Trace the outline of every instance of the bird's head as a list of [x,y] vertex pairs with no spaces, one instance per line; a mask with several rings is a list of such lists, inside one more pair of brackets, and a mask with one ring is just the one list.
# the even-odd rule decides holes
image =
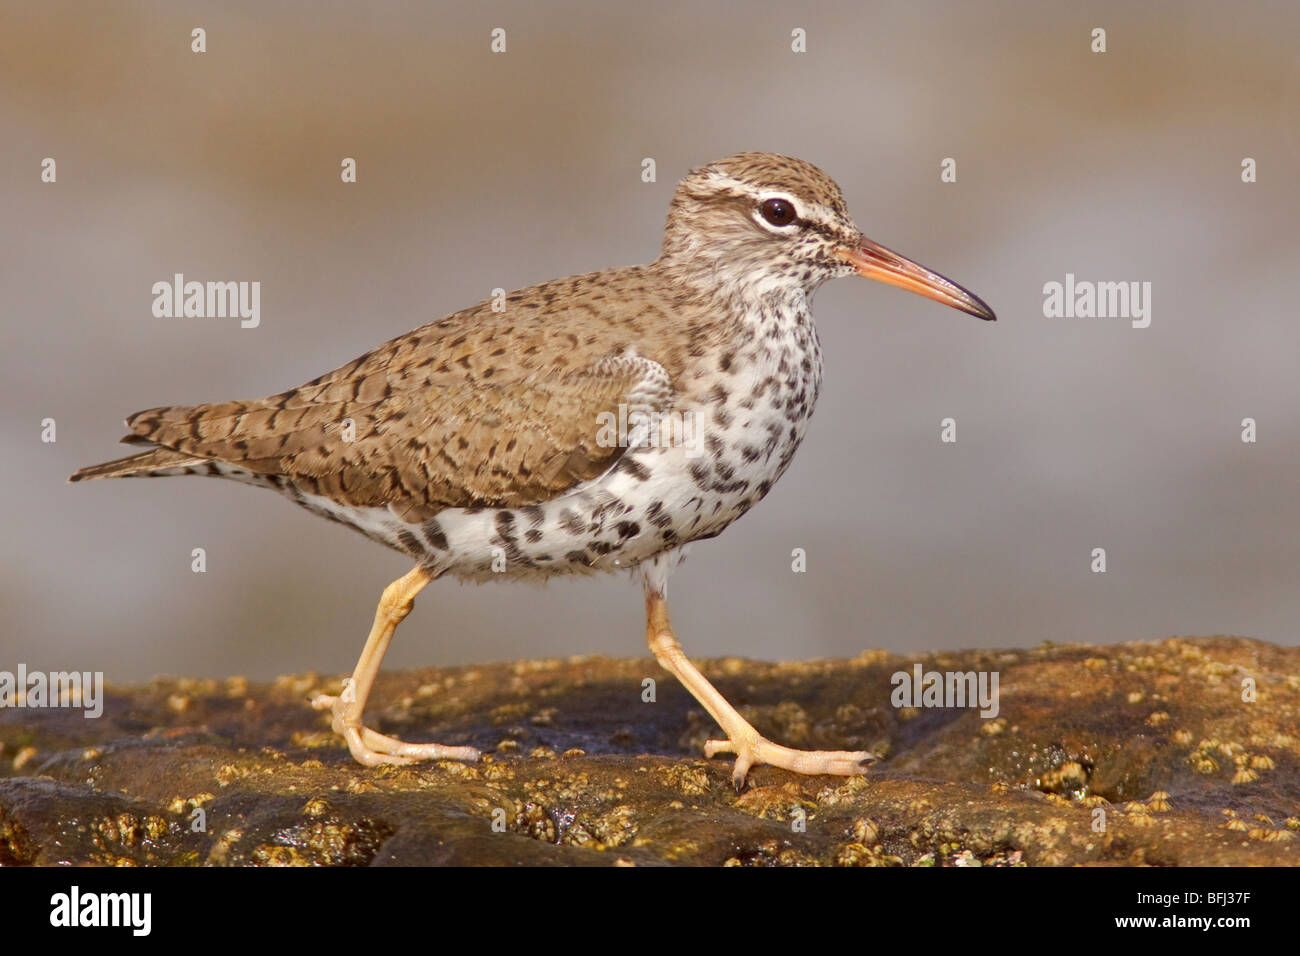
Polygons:
[[839,186],[826,174],[808,162],[775,154],[750,152],[734,155],[692,171],[678,186],[670,207],[661,262],[673,265],[682,275],[753,294],[792,292],[812,293],[824,280],[841,276],[861,275],[912,291],[983,319],[994,320],[994,312],[976,296],[942,276],[879,245],[862,234],[850,217]]

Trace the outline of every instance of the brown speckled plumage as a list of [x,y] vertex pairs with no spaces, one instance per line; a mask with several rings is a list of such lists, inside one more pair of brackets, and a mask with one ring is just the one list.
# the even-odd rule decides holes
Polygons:
[[[717,535],[767,494],[798,449],[819,393],[822,356],[808,301],[826,279],[861,273],[920,292],[988,319],[993,314],[970,293],[868,241],[853,224],[837,184],[810,163],[771,154],[745,153],[696,169],[679,184],[671,204],[661,256],[655,262],[547,282],[509,294],[502,309],[489,301],[420,327],[305,385],[263,399],[149,409],[129,417],[127,442],[154,446],[135,456],[80,470],[72,479],[183,474],[213,475],[273,488],[315,513],[345,523],[411,557],[418,566],[387,590],[353,680],[357,695],[321,698],[357,760],[378,764],[447,755],[471,760],[473,749],[404,744],[362,727],[360,712],[387,642],[419,589],[441,574],[483,580],[642,567],[650,643],[661,663],[681,679],[729,734],[712,752],[736,751],[738,781],[753,762],[773,763],[802,772],[857,773],[871,754],[791,751],[764,740],[695,671],[668,630],[665,579],[690,542]],[[610,418],[634,425],[611,441]]]
[[[650,373],[646,360],[678,364],[692,344],[709,337],[702,324],[665,322],[664,303],[682,308],[674,291],[656,271],[625,268],[549,282],[509,295],[503,313],[484,303],[412,331],[303,386],[261,399],[206,405],[161,407],[137,413],[126,421],[132,435],[198,458],[221,460],[259,475],[281,475],[302,491],[355,506],[388,506],[406,521],[424,520],[445,508],[522,506],[540,502],[602,473],[626,449],[596,444],[599,413],[615,413]],[[355,438],[346,441],[344,423],[351,421]],[[639,300],[639,307],[620,310],[618,303]]]

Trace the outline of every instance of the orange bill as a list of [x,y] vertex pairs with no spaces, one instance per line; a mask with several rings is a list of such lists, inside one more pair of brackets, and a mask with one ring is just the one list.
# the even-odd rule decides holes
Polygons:
[[942,276],[864,237],[860,237],[856,246],[839,249],[838,255],[855,266],[860,275],[908,290],[985,320],[995,320],[996,316],[986,303],[972,293]]

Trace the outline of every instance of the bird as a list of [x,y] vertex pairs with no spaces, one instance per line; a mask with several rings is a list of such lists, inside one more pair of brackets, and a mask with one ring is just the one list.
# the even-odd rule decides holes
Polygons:
[[996,317],[980,297],[868,238],[855,226],[837,182],[808,161],[770,153],[745,151],[693,169],[675,186],[660,254],[653,262],[547,281],[483,302],[410,331],[299,387],[260,399],[146,409],[127,417],[125,443],[148,446],[134,455],[79,470],[68,480],[189,475],[219,477],[276,490],[297,504],[405,554],[415,566],[384,589],[358,663],[339,694],[313,698],[356,760],[367,767],[430,760],[477,761],[477,748],[401,741],[366,727],[362,717],[384,654],[417,595],[434,579],[543,581],[555,576],[627,571],[641,578],[648,645],[659,664],[680,681],[723,731],[704,745],[705,757],[733,753],[732,783],[741,791],[751,768],[765,764],[800,774],[847,776],[865,773],[878,756],[868,751],[801,751],[761,735],[687,657],[669,619],[666,584],[692,544],[718,535],[765,497],[787,469],[803,438],[820,391],[824,358],[809,305],[814,292],[828,279],[857,275],[897,286],[987,321]]

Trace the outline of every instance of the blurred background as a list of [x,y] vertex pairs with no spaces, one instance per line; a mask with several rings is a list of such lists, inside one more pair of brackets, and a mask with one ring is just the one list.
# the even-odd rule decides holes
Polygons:
[[[1109,642],[1229,632],[1294,645],[1300,616],[1300,381],[1300,227],[1300,7],[1286,3],[876,3],[834,3],[533,4],[6,3],[0,41],[0,284],[0,430],[5,466],[0,472],[0,668],[104,670],[109,680],[351,670],[384,585],[409,569],[406,559],[261,490],[200,478],[65,484],[74,468],[123,455],[121,419],[144,407],[260,396],[302,383],[409,329],[508,288],[656,257],[673,183],[690,168],[740,150],[771,150],[810,159],[837,179],[866,234],[971,288],[999,312],[991,325],[873,282],[829,283],[815,301],[826,364],[823,395],[801,454],[768,498],[720,538],[697,545],[671,587],[674,620],[690,654],[776,659],[1071,641]],[[590,653],[645,655],[640,590],[624,576],[524,585],[438,583],[423,593],[384,664],[395,667]],[[244,330],[237,319],[154,318],[151,286],[180,272],[190,279],[261,281],[261,326]],[[1152,282],[1152,323],[1043,317],[1043,285],[1069,274],[1088,280]],[[357,158],[358,183],[340,183],[342,157]],[[957,419],[957,444],[939,442],[942,418]],[[1107,30],[1107,53],[1089,52],[1093,27]],[[40,182],[42,158],[56,158],[57,184]],[[1258,420],[1258,443],[1239,440],[1244,417]],[[1258,161],[1258,183],[1241,182],[1242,158]],[[207,53],[190,52],[192,28],[206,29]],[[791,549],[806,549],[807,573],[791,573]],[[489,52],[494,27],[506,29],[507,53]],[[957,183],[939,181],[944,157],[957,160]],[[1095,547],[1107,549],[1108,573],[1089,570]],[[641,182],[642,158],[656,160],[658,182]],[[207,573],[191,572],[193,548],[206,549]],[[41,442],[42,419],[57,421],[57,442]],[[807,53],[791,52],[793,29],[806,30]]]

